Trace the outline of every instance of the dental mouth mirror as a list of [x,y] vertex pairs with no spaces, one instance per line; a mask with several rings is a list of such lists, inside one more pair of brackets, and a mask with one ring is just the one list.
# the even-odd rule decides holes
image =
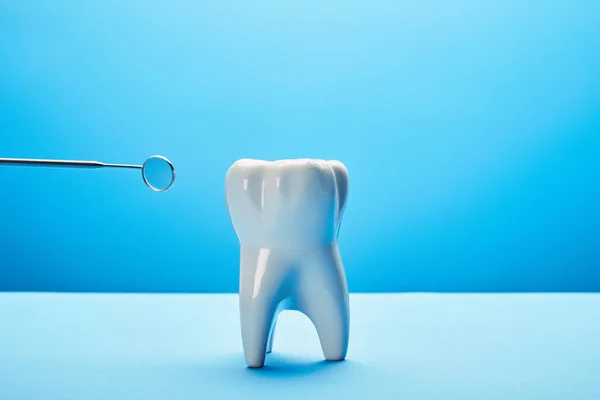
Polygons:
[[137,169],[141,170],[144,183],[151,189],[156,192],[164,192],[171,188],[175,180],[176,174],[173,164],[165,157],[158,155],[154,155],[145,160],[144,165],[112,164],[95,161],[63,160],[25,159],[9,158],[0,158],[0,166],[5,165],[48,167],[83,168],[86,169],[111,168],[116,168]]

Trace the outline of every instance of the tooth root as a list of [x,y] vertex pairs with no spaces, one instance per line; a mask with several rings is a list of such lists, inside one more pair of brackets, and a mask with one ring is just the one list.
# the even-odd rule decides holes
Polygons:
[[[331,361],[341,361],[345,359],[347,353],[349,338],[349,325],[346,318],[342,319],[338,318],[341,314],[332,319],[328,316],[322,314],[310,317],[317,331],[319,338],[323,354],[326,360]],[[342,307],[332,307],[332,309],[338,309]],[[343,309],[337,312],[344,313]]]
[[245,359],[248,366],[252,368],[259,368],[264,365],[268,339],[271,328],[274,315],[274,310],[269,307],[269,300],[253,299],[246,299],[240,295],[240,316],[242,336],[242,342]]
[[239,299],[241,328],[243,349],[247,365],[252,368],[259,368],[264,365],[269,337],[273,329],[278,306],[282,299],[283,282],[285,278],[285,268],[280,268],[286,261],[272,253],[270,249],[263,249],[241,248],[241,273]]
[[348,347],[349,337],[349,298],[346,280],[340,257],[335,245],[332,250],[328,250],[316,257],[309,263],[302,266],[311,272],[306,274],[301,286],[299,302],[302,312],[311,320],[317,331],[324,357],[330,361],[339,361],[345,359]]

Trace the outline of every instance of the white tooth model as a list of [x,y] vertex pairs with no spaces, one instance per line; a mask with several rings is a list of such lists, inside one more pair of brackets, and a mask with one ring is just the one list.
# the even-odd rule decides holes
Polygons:
[[268,161],[244,159],[235,162],[226,174],[226,199],[231,220],[240,242],[240,278],[239,299],[243,348],[248,367],[259,368],[264,365],[266,353],[271,352],[277,316],[281,310],[297,310],[305,314],[315,326],[325,358],[331,361],[343,360],[346,356],[349,336],[349,299],[346,278],[337,242],[337,238],[348,195],[349,182],[347,168],[340,162],[307,159]]

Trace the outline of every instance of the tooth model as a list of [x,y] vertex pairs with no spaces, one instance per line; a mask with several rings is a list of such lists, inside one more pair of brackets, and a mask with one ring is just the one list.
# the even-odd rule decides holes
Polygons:
[[345,274],[337,242],[337,238],[348,194],[349,181],[347,169],[341,162],[306,159],[276,161],[272,162],[246,159],[235,162],[226,174],[226,199],[231,220],[240,243],[240,272],[239,303],[243,348],[247,366],[258,369],[264,365],[266,353],[271,352],[277,316],[283,310],[298,310],[307,316],[315,326],[324,356],[328,361],[339,361],[346,357],[349,335],[349,299]]

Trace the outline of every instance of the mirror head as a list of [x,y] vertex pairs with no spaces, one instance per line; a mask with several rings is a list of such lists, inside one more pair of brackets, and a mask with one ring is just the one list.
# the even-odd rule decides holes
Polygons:
[[144,163],[142,167],[142,174],[145,184],[151,189],[156,192],[165,192],[171,188],[175,180],[176,174],[173,164],[166,158],[162,156],[156,155],[148,158]]

